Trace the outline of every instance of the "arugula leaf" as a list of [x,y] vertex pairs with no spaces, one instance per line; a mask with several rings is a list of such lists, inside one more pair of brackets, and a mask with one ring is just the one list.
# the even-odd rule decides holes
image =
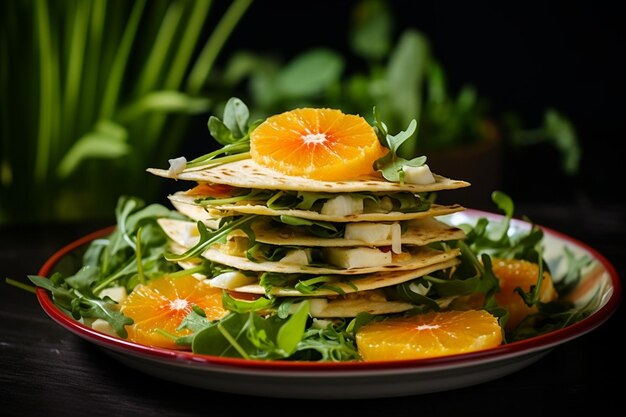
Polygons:
[[240,139],[244,137],[247,131],[249,115],[250,115],[248,108],[241,100],[235,97],[231,97],[226,103],[223,116],[223,123],[232,134],[235,139]]
[[248,108],[243,101],[235,97],[231,97],[226,103],[222,120],[215,116],[208,117],[207,127],[211,136],[223,147],[191,160],[186,164],[186,168],[192,168],[208,166],[215,166],[249,158],[250,156],[250,134],[263,120],[257,120],[251,123],[249,120],[250,113]]
[[247,201],[262,201],[266,200],[271,197],[271,192],[266,190],[256,189],[244,190],[246,189],[239,189],[237,190],[243,194],[232,195],[234,196],[224,198],[206,197],[196,199],[195,202],[203,206],[217,206],[227,204],[233,204],[238,202]]
[[[408,160],[399,156],[398,153],[400,146],[415,133],[417,126],[417,121],[413,119],[406,130],[402,131],[395,135],[391,135],[386,133],[384,139],[386,143],[382,143],[389,149],[389,152],[379,159],[374,162],[374,168],[382,173],[383,177],[389,181],[404,183],[404,166],[418,167],[424,165],[426,161],[426,156],[421,156]],[[378,129],[379,132],[386,132],[386,126],[377,119]]]
[[[211,323],[206,327],[196,333],[192,339],[191,346],[193,353],[232,357],[244,357],[246,351],[253,351],[254,347],[245,335],[248,325],[248,314],[231,313],[222,319]],[[243,349],[244,355],[240,353],[241,351],[234,347],[233,342]],[[225,334],[229,334],[231,338],[226,337]],[[221,332],[219,325],[223,329]]]
[[123,315],[117,308],[117,303],[108,298],[105,301],[92,296],[90,297],[84,295],[76,289],[70,287],[69,289],[62,285],[65,281],[58,272],[54,276],[54,280],[39,276],[28,276],[29,280],[34,284],[51,292],[52,300],[58,307],[77,320],[84,318],[100,318],[106,320],[115,330],[120,337],[125,338],[128,336],[124,326],[133,324],[133,320]]
[[114,329],[120,337],[125,338],[128,336],[125,326],[133,324],[134,321],[130,318],[122,314],[116,307],[117,303],[91,298],[84,297],[80,296],[72,305],[76,305],[76,315],[82,317],[100,318],[107,321]]
[[222,295],[222,302],[225,309],[238,313],[243,313],[265,311],[273,308],[276,303],[276,299],[272,297],[268,298],[262,297],[252,301],[242,300],[236,299],[229,295],[225,290]]
[[361,359],[354,340],[354,333],[347,330],[347,324],[345,320],[341,319],[330,321],[313,319],[313,323],[306,331],[301,341],[298,343],[297,348],[290,358],[294,360],[319,361],[329,361],[338,362],[356,360]]
[[531,226],[528,232],[520,232],[513,236],[509,236],[510,227],[514,212],[514,205],[512,199],[507,195],[499,190],[492,193],[492,199],[504,213],[505,217],[502,222],[498,222],[490,221],[485,218],[480,218],[474,227],[469,229],[466,235],[465,242],[472,250],[475,253],[489,253],[492,257],[523,259],[533,262],[537,262],[538,254],[541,249],[539,246],[543,239],[544,233],[538,226],[531,222]]
[[308,301],[303,301],[289,318],[283,319],[274,314],[265,318],[251,311],[247,314],[234,312],[222,319],[209,324],[194,335],[191,344],[194,353],[222,356],[262,359],[284,359],[289,357],[295,350],[304,335],[308,317],[309,305]]
[[277,333],[276,339],[278,348],[284,350],[286,357],[292,354],[301,340],[304,334],[309,312],[309,301],[303,301],[298,306],[295,312],[291,316],[280,328]]
[[259,283],[264,289],[266,294],[270,294],[274,287],[286,287],[290,286],[290,283],[297,279],[297,274],[285,274],[274,272],[263,272],[259,279]]
[[326,238],[332,238],[343,237],[345,229],[345,225],[322,221],[310,220],[292,216],[282,215],[273,220],[295,227],[302,227],[315,236]]
[[563,251],[568,268],[564,276],[559,280],[554,283],[555,288],[558,294],[562,296],[568,294],[578,286],[581,278],[582,270],[592,264],[593,260],[588,255],[584,255],[578,258],[575,257],[575,255],[568,247],[564,246]]
[[[157,219],[163,217],[183,219],[182,215],[163,206],[155,204],[145,207],[143,200],[133,197],[121,196],[118,201],[116,212],[117,225],[112,234],[107,237],[94,240],[87,248],[83,258],[83,267],[73,275],[65,277],[58,273],[53,273],[49,279],[36,276],[28,276],[32,283],[49,291],[55,304],[64,312],[76,319],[100,318],[105,320],[113,327],[120,337],[126,337],[125,325],[131,324],[132,320],[126,317],[118,311],[117,303],[108,297],[100,298],[98,295],[103,289],[113,285],[120,285],[130,289],[135,287],[139,273],[149,279],[180,269],[177,265],[164,261],[163,254],[168,240],[162,229],[158,226]],[[141,229],[141,244],[137,246],[137,236]]]
[[[175,254],[168,251],[164,255],[165,259],[171,262],[178,262],[199,256],[209,247],[214,243],[224,241],[229,233],[237,229],[242,230],[248,234],[254,234],[249,226],[258,215],[245,215],[238,218],[232,218],[226,222],[216,230],[209,230],[203,222],[199,221],[197,223],[198,230],[200,235],[199,240],[194,246],[190,248],[182,254]],[[249,240],[253,242],[254,238]]]
[[304,294],[313,294],[315,291],[323,288],[332,290],[342,295],[346,293],[339,287],[328,285],[329,282],[334,282],[337,280],[333,276],[327,275],[322,275],[318,276],[304,280],[298,281],[295,285],[295,289]]
[[[427,309],[438,310],[439,306],[437,302],[433,299],[416,291],[418,287],[414,286],[418,284],[418,283],[414,281],[425,281],[422,277],[420,279],[400,284],[396,286],[396,290],[400,299],[406,300],[416,305],[426,307]],[[426,285],[430,285],[428,281]]]

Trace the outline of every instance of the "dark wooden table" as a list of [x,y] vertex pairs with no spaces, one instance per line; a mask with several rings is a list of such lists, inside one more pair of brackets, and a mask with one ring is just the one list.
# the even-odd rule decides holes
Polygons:
[[[337,415],[363,416],[544,415],[556,412],[562,416],[584,415],[623,406],[623,399],[616,384],[623,378],[624,354],[623,336],[625,331],[622,307],[600,328],[558,347],[534,364],[504,378],[474,386],[438,393],[395,398],[339,401],[280,399],[243,396],[197,389],[157,379],[122,365],[91,344],[70,333],[51,320],[41,309],[34,295],[3,283],[0,287],[0,362],[0,416],[170,416],[223,415],[225,409],[228,415],[314,416]],[[537,222],[568,234],[592,246],[613,263],[622,279],[626,273],[625,208],[622,204],[607,207],[571,206],[521,206],[518,211],[529,215]],[[0,277],[22,280],[29,274],[36,274],[43,262],[54,252],[66,244],[106,225],[91,223],[17,226],[0,227]]]

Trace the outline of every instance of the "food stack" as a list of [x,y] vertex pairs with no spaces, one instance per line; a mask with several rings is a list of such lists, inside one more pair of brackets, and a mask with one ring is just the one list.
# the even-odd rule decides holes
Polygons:
[[[248,300],[264,297],[278,304],[289,302],[296,304],[304,299],[310,300],[310,315],[319,318],[353,317],[362,312],[379,315],[400,313],[419,307],[411,297],[402,296],[408,290],[413,294],[428,295],[429,284],[421,278],[436,271],[448,270],[459,264],[459,249],[441,243],[464,238],[464,231],[439,221],[437,217],[464,210],[460,205],[439,205],[429,200],[433,193],[469,186],[467,182],[451,179],[431,173],[426,164],[406,165],[402,181],[390,181],[371,166],[396,150],[381,147],[373,129],[363,119],[331,110],[300,109],[267,119],[252,134],[250,155],[236,161],[185,169],[180,172],[161,169],[148,169],[154,175],[190,182],[190,186],[169,196],[172,205],[186,220],[161,219],[160,224],[171,240],[170,258],[212,286],[225,289],[233,297]],[[365,154],[350,159],[339,152],[346,143]],[[341,159],[335,162],[327,155],[338,153]],[[442,306],[451,300],[440,298],[436,302]]]

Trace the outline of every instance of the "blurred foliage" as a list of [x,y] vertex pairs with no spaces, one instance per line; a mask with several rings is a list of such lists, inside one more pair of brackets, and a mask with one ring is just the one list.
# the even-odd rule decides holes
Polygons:
[[[358,1],[345,35],[349,36],[351,57],[329,47],[306,50],[285,62],[283,57],[239,49],[230,52],[222,69],[214,64],[225,43],[253,0],[225,2],[174,0],[90,0],[25,0],[0,2],[3,23],[0,32],[0,78],[2,85],[0,167],[0,224],[7,222],[109,218],[120,195],[129,193],[151,202],[161,186],[139,174],[148,167],[161,165],[180,151],[192,119],[221,111],[228,97],[239,96],[249,105],[252,120],[301,106],[327,106],[362,115],[373,123],[373,106],[392,132],[404,130],[413,118],[419,123],[415,134],[403,144],[398,154],[409,159],[428,151],[472,144],[490,135],[502,136],[515,146],[547,141],[562,154],[564,172],[576,174],[581,153],[574,126],[555,109],[546,109],[544,125],[529,129],[513,113],[499,119],[492,114],[488,101],[469,84],[454,93],[448,88],[445,71],[435,57],[429,39],[415,28],[406,28],[395,36],[393,15],[383,0]],[[215,17],[217,3],[226,11]]]
[[7,222],[111,218],[119,195],[129,193],[148,200],[154,199],[158,186],[147,182],[141,174],[149,166],[160,165],[178,149],[185,137],[191,115],[208,114],[211,102],[205,85],[220,51],[252,0],[235,0],[231,2],[144,0],[25,0],[0,2],[0,14],[3,20],[0,34],[2,98],[2,141],[0,149],[0,224]]
[[363,0],[356,4],[349,27],[351,57],[327,47],[306,50],[285,62],[283,58],[242,50],[235,52],[215,82],[214,91],[222,90],[223,97],[229,97],[234,91],[249,104],[254,118],[261,118],[297,107],[308,106],[323,106],[341,109],[346,112],[360,114],[373,124],[373,106],[392,132],[402,131],[413,118],[418,122],[417,132],[401,147],[400,154],[409,159],[432,150],[443,150],[475,143],[489,136],[499,136],[515,147],[542,142],[555,146],[562,156],[562,170],[568,174],[576,174],[580,157],[580,148],[573,125],[555,109],[545,109],[545,124],[532,129],[526,128],[514,113],[508,112],[502,116],[493,114],[487,99],[480,96],[474,86],[468,84],[453,93],[448,86],[445,70],[435,56],[429,38],[415,28],[406,28],[394,39],[394,18],[387,4],[381,0]]

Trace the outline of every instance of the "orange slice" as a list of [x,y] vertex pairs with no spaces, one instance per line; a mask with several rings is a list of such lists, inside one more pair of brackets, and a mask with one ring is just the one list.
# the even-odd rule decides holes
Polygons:
[[[493,296],[498,304],[509,312],[509,318],[505,326],[506,331],[514,329],[526,316],[537,312],[537,306],[530,307],[526,305],[520,295],[514,291],[517,286],[526,292],[530,291],[531,286],[536,285],[539,274],[539,269],[537,264],[525,260],[507,259],[498,259],[494,258],[492,261],[493,272],[498,279],[500,287],[500,291]],[[544,303],[556,300],[558,296],[549,273],[544,270],[543,279],[539,293],[539,300]]]
[[234,187],[228,185],[222,184],[217,184],[201,183],[185,192],[186,195],[196,197],[207,197],[222,198],[231,196]]
[[497,318],[483,310],[432,312],[409,317],[391,318],[366,324],[357,331],[356,338],[358,350],[363,360],[367,361],[429,358],[482,350],[498,346],[502,341],[502,331]]
[[133,291],[121,304],[121,312],[134,320],[134,324],[125,327],[128,332],[128,340],[147,345],[175,349],[181,349],[171,339],[158,332],[158,329],[177,336],[183,336],[191,332],[187,330],[177,331],[176,329],[182,321],[192,310],[193,305],[196,305],[204,310],[208,319],[213,320],[218,319],[226,315],[227,311],[222,306],[222,290],[211,287],[191,276],[171,277],[166,276],[156,279],[145,285],[136,287]]
[[380,143],[372,127],[361,116],[345,114],[338,110],[330,109],[302,108],[269,117],[251,133],[251,158],[257,163],[285,174],[330,181],[352,179],[360,176],[374,173],[373,163],[388,151]]

